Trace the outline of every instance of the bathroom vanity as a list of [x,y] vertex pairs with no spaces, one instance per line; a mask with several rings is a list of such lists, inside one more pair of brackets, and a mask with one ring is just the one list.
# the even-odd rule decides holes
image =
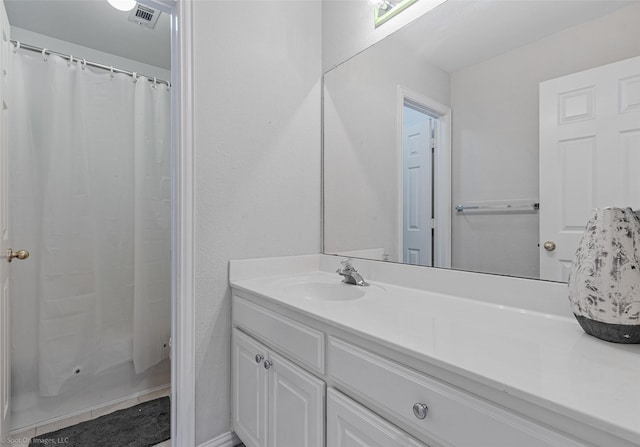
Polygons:
[[619,345],[607,343],[585,335],[569,311],[564,284],[435,269],[426,269],[355,259],[354,265],[370,286],[345,285],[335,272],[342,258],[324,255],[232,261],[229,269],[232,292],[232,418],[234,430],[247,447],[445,446],[466,447],[621,447],[640,446],[640,345]]

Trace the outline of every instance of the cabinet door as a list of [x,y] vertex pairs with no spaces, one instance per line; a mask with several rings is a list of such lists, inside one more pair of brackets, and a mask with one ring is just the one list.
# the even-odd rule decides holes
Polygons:
[[266,431],[267,427],[267,371],[264,367],[264,362],[267,358],[267,351],[265,347],[236,329],[233,332],[232,355],[232,376],[233,388],[232,392],[233,406],[233,422],[234,430],[247,447],[267,447]]
[[333,447],[427,447],[357,403],[331,388],[327,392],[327,445]]
[[269,447],[324,447],[324,420],[325,398],[325,383],[275,353],[271,352],[269,357],[273,364],[269,370]]

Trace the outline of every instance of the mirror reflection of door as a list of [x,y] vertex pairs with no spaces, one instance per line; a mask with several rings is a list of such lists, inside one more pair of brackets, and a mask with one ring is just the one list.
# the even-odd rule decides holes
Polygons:
[[640,57],[635,57],[547,81],[540,84],[540,278],[549,280],[567,281],[573,258],[593,208],[612,207],[640,208],[640,182],[637,172],[640,155]]
[[403,254],[402,262],[414,265],[433,266],[433,242],[434,232],[433,223],[434,169],[433,156],[435,149],[435,128],[437,120],[421,110],[415,105],[405,102],[403,109],[402,130],[403,173],[402,177],[403,185],[403,231],[402,240]]

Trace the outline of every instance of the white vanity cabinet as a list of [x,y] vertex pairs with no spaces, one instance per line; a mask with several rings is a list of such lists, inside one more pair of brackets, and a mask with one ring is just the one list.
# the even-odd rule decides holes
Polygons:
[[[324,447],[325,425],[325,382],[319,379],[252,337],[235,328],[232,337],[232,380],[233,420],[234,430],[247,447]],[[279,333],[298,326],[304,333],[304,327],[290,320],[279,317],[262,327],[267,331],[274,330]],[[235,311],[242,308],[243,300],[238,305],[238,299],[234,298],[234,312],[237,317],[236,322],[246,322],[245,314]],[[258,307],[245,302],[249,308],[262,314],[261,318],[269,318],[277,316],[264,309],[263,313]],[[294,336],[293,339],[282,338],[283,343],[292,345],[301,341]],[[294,356],[305,357],[309,352],[301,351]],[[272,340],[268,337],[264,339],[273,346]],[[258,323],[258,330],[263,326]],[[265,337],[263,332],[258,336]],[[280,340],[276,334],[275,339]]]
[[[608,420],[587,417],[560,406],[583,397],[567,393],[543,400],[539,396],[515,395],[502,382],[486,383],[475,379],[475,369],[462,370],[468,377],[446,368],[450,364],[432,359],[442,346],[450,361],[474,361],[480,371],[492,370],[493,364],[475,360],[464,341],[459,341],[452,332],[427,331],[423,342],[409,336],[424,332],[424,325],[436,320],[445,328],[456,298],[432,296],[406,304],[412,292],[385,284],[387,297],[368,296],[361,300],[338,302],[315,300],[284,291],[282,284],[297,284],[303,281],[325,284],[323,273],[311,273],[289,279],[278,276],[233,282],[232,307],[233,334],[232,347],[233,428],[246,447],[640,447],[640,438],[633,432],[602,428]],[[583,346],[574,342],[568,354],[554,357],[556,350],[547,351],[553,362],[539,360],[546,369],[534,368],[537,363],[513,364],[498,355],[493,361],[505,360],[501,365],[516,374],[534,378],[561,376],[562,370],[554,366],[560,361],[580,359],[580,372],[589,358],[575,351]],[[537,315],[526,316],[528,325],[542,324],[549,331],[572,334],[574,322],[550,316],[539,324]],[[396,324],[401,306],[412,307],[417,315],[402,313],[403,325]],[[638,365],[637,360],[626,360],[627,352],[605,351],[623,358],[622,365]],[[609,347],[580,338],[590,351]],[[634,400],[626,403],[631,419],[638,405]],[[610,405],[613,401],[597,390],[599,402]],[[531,387],[543,391],[555,382],[545,382],[543,388],[534,381]],[[615,383],[598,380],[599,385],[618,390]],[[625,417],[622,411],[608,410],[603,415],[612,414]],[[511,321],[497,320],[507,329],[511,329]],[[485,352],[495,352],[488,338]],[[474,309],[474,302],[463,302],[463,306]],[[453,327],[464,331],[463,321]],[[496,336],[494,342],[500,347],[502,338]],[[488,313],[481,303],[476,310]],[[488,337],[478,325],[479,336]],[[573,383],[565,380],[564,388],[571,387]],[[441,345],[429,347],[435,340]]]

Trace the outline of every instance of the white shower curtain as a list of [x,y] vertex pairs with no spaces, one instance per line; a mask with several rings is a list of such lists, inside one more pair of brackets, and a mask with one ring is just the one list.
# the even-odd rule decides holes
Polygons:
[[153,85],[145,78],[133,79],[125,75],[96,70],[58,57],[18,50],[12,59],[10,119],[11,213],[14,245],[30,248],[31,257],[12,272],[12,298],[37,300],[38,317],[32,322],[13,322],[17,324],[33,324],[37,333],[39,391],[42,396],[54,396],[72,386],[77,378],[97,375],[114,366],[133,361],[137,374],[166,358],[170,329],[170,269],[169,94],[166,85]]

